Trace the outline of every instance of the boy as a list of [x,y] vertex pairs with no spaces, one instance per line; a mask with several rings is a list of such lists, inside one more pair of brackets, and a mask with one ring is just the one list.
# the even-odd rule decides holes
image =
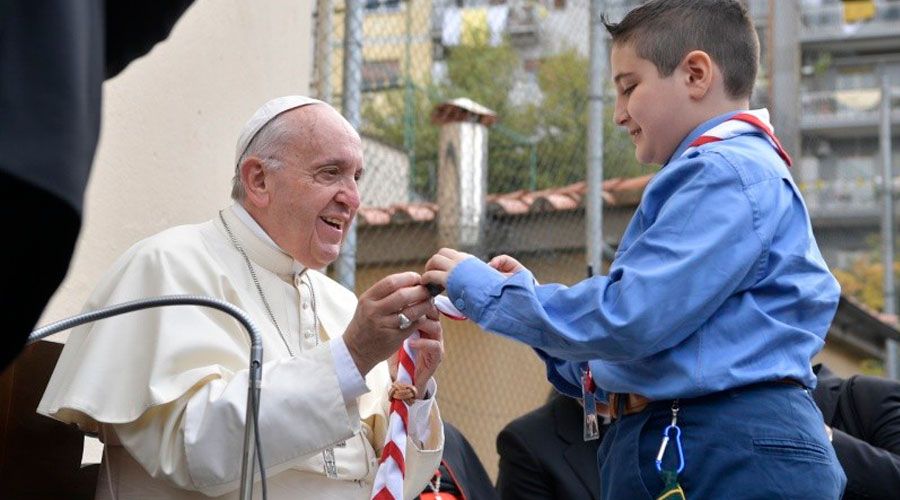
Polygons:
[[602,498],[656,498],[661,492],[679,492],[679,485],[689,498],[839,498],[846,481],[825,433],[822,418],[808,392],[815,383],[809,360],[820,348],[837,305],[840,290],[819,253],[804,204],[789,172],[790,159],[773,134],[766,110],[747,111],[758,62],[758,40],[745,8],[737,1],[689,0],[653,0],[633,10],[620,23],[605,25],[612,37],[611,67],[617,95],[614,119],[631,134],[639,161],[664,165],[646,188],[641,204],[623,237],[609,275],[592,278],[572,286],[537,285],[530,272],[509,256],[497,257],[489,264],[447,248],[430,258],[422,281],[445,285],[453,305],[482,327],[533,346],[546,362],[550,382],[570,396],[606,397],[614,420],[599,451]]

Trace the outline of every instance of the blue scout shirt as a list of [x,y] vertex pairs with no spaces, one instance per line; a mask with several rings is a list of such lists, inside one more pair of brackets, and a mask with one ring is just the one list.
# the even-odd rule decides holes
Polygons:
[[665,167],[648,184],[639,207],[625,232],[608,275],[590,278],[571,287],[558,284],[538,285],[527,270],[506,278],[476,258],[462,261],[449,276],[448,295],[455,305],[481,327],[535,347],[547,364],[548,378],[561,392],[580,397],[580,366],[587,360],[599,389],[611,392],[633,392],[655,399],[698,396],[762,381],[793,378],[812,388],[816,382],[809,361],[821,348],[838,303],[840,287],[825,265],[815,242],[807,210],[783,160],[761,134],[750,133],[705,145],[682,157],[689,144],[707,130],[731,117],[730,113],[705,122],[686,137]]

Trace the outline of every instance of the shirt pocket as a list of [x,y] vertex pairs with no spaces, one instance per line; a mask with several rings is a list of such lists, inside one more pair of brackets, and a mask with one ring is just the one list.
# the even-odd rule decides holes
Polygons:
[[817,443],[812,442],[800,439],[786,438],[754,438],[753,441],[754,450],[759,454],[787,460],[794,460],[827,464],[831,463],[830,455],[827,450]]
[[337,475],[339,479],[346,480],[365,480],[371,476],[374,480],[374,471],[376,467],[375,451],[369,441],[365,437],[363,432],[359,432],[351,438],[346,441],[344,446],[335,446],[335,462]]

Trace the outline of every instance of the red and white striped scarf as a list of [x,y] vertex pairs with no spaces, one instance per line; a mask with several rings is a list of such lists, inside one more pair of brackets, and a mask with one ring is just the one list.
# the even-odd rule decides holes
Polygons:
[[[371,499],[376,500],[399,500],[403,498],[403,490],[406,467],[405,461],[408,433],[408,408],[405,402],[396,398],[391,398],[390,405],[388,426],[384,445],[376,474]],[[415,386],[415,353],[409,345],[410,339],[418,338],[418,331],[405,340],[398,354],[397,382]]]
[[764,136],[788,166],[792,166],[792,159],[784,149],[778,139],[774,134],[774,130],[769,121],[769,114],[767,109],[762,109],[744,111],[736,114],[724,122],[712,128],[693,141],[686,150],[682,153],[682,157],[694,151],[702,145],[729,139],[739,135],[762,132]]
[[[407,404],[398,399],[392,398],[390,403],[388,427],[378,469],[374,480],[372,496],[372,500],[398,500],[403,498],[403,490],[406,467],[405,463],[409,425]],[[410,339],[420,338],[416,331],[405,341],[398,353],[398,368],[396,382],[415,386],[415,353],[409,345]],[[439,311],[451,319],[462,320],[467,319],[451,302],[446,296],[440,295],[435,298],[435,303]]]

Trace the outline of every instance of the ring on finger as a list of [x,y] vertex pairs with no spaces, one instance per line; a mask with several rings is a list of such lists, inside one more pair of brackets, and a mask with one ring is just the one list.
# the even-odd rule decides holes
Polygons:
[[404,330],[408,328],[412,325],[412,321],[404,314],[402,312],[398,314],[399,324],[399,328],[400,330]]

